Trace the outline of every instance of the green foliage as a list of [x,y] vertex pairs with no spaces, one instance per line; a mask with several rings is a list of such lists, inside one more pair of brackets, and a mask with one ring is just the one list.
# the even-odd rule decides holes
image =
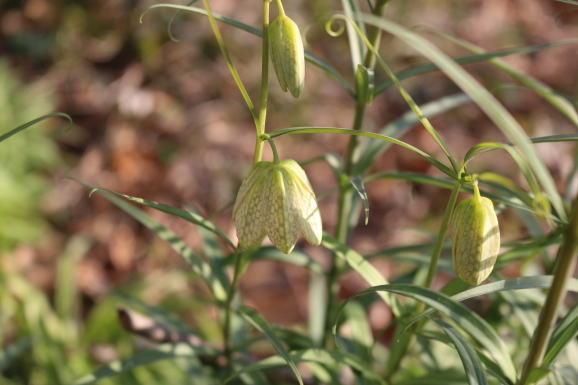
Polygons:
[[[352,67],[348,75],[341,75],[335,66],[302,49],[297,25],[291,27],[291,39],[282,48],[307,60],[342,86],[353,99],[353,127],[282,127],[265,135],[268,96],[269,28],[269,2],[265,0],[262,30],[212,12],[208,0],[202,0],[204,8],[157,3],[144,11],[164,7],[206,16],[228,68],[254,122],[256,131],[253,164],[261,162],[264,141],[270,142],[276,163],[280,162],[273,142],[287,135],[317,134],[350,136],[346,155],[322,154],[308,162],[326,161],[335,179],[337,208],[334,234],[323,233],[322,250],[332,255],[327,267],[303,249],[277,248],[250,243],[244,251],[228,234],[190,205],[183,209],[78,182],[120,208],[166,243],[190,265],[192,279],[200,278],[210,298],[187,298],[183,303],[190,315],[212,309],[219,315],[191,326],[163,307],[149,305],[138,299],[140,288],[128,286],[94,306],[84,323],[78,296],[73,284],[74,267],[87,251],[88,241],[73,237],[59,261],[55,297],[50,297],[18,276],[0,272],[0,283],[8,289],[0,294],[0,327],[15,329],[0,356],[0,370],[7,370],[7,380],[14,383],[135,384],[220,384],[318,383],[337,384],[483,384],[532,385],[544,379],[557,384],[566,372],[578,373],[578,366],[570,352],[578,352],[578,305],[565,309],[563,299],[568,291],[578,292],[578,280],[572,278],[578,249],[578,201],[570,207],[559,193],[559,187],[536,148],[541,143],[578,142],[576,133],[533,138],[480,79],[460,64],[486,62],[533,91],[577,126],[576,101],[502,61],[502,57],[576,43],[572,40],[491,52],[448,34],[425,28],[473,53],[454,59],[420,33],[425,29],[414,30],[382,16],[389,0],[368,1],[341,0],[344,15],[331,16],[326,25],[327,34],[336,37],[346,32]],[[435,235],[429,234],[426,243],[382,249],[365,255],[354,249],[350,240],[362,207],[366,225],[369,219],[371,182],[394,180],[452,190]],[[446,235],[460,193],[471,194],[478,181],[484,201],[497,201],[499,210],[511,210],[532,237],[506,242],[487,283],[471,288],[454,276],[447,254],[451,247]],[[273,260],[309,269],[309,326],[289,328],[273,325],[258,311],[245,306],[238,285],[249,264],[258,260]],[[15,166],[0,188],[0,210],[12,210],[13,217],[24,206],[23,223],[38,215],[32,201],[40,197],[41,179],[18,180],[33,170],[58,166],[58,156],[48,137],[32,132],[18,133],[29,125],[24,125],[0,137],[0,142],[15,134],[5,152],[0,152],[0,159]],[[435,125],[434,117],[460,108],[473,102],[509,143],[497,138],[455,152],[451,138]],[[263,39],[260,103],[255,105],[231,58],[218,22]],[[408,111],[376,131],[364,123],[366,110],[376,96],[392,86]],[[427,101],[413,95],[415,90],[402,80],[440,70],[461,92]],[[301,203],[294,187],[306,188],[306,176],[289,180],[275,179],[280,206],[261,198],[244,202],[266,216],[286,211],[288,206]],[[121,332],[113,306],[119,304],[141,311],[154,325],[143,330],[126,329],[159,343],[148,349],[135,348],[127,334]],[[420,157],[435,173],[374,170],[382,153],[395,145]],[[384,31],[431,62],[396,72],[389,66],[397,60],[379,46]],[[519,260],[538,269],[541,254],[560,243],[555,267],[546,266],[547,274],[505,279],[498,270]],[[192,248],[141,206],[190,222],[198,232],[202,247]],[[506,152],[517,168],[525,183],[497,172],[480,169],[474,159],[492,151]],[[374,305],[385,306],[393,317],[383,331],[393,335],[387,343],[371,329],[370,311]],[[339,298],[340,280],[351,270],[370,286],[343,301]],[[96,342],[114,345],[120,356],[97,369],[89,348]],[[404,268],[388,280],[370,260],[385,256]],[[0,96],[0,109],[6,104],[5,118],[17,110],[27,117],[38,111],[25,109],[24,102]],[[433,144],[426,149],[399,138],[410,130],[423,130]],[[481,298],[489,303],[482,316],[461,301]],[[28,240],[4,234],[0,222],[0,247]],[[0,80],[10,92],[25,93],[9,76]],[[39,235],[12,222],[8,229],[33,238]],[[451,278],[439,290],[432,288],[439,271]],[[302,92],[301,73],[296,86],[280,82],[296,96]],[[286,241],[288,229],[272,226],[277,237]],[[171,338],[162,339],[150,333],[158,327]],[[13,116],[5,125],[16,126],[24,120]],[[31,150],[31,158],[22,157],[22,145]],[[247,191],[258,192],[259,185],[247,184]],[[479,243],[487,242],[488,235],[480,233]],[[19,194],[29,188],[37,195]],[[555,321],[559,314],[564,314],[557,326]],[[578,170],[576,155],[572,171]],[[283,39],[281,28],[275,38]],[[458,249],[468,250],[467,242]]]
[[29,130],[19,133],[5,142],[1,141],[12,135],[9,130],[27,121],[32,117],[42,115],[54,109],[50,93],[40,85],[24,86],[18,79],[17,75],[3,59],[0,63],[0,131],[3,135],[0,139],[1,144],[0,159],[0,219],[0,250],[10,250],[20,243],[33,243],[39,240],[48,229],[48,225],[43,218],[41,206],[42,198],[49,188],[49,180],[43,175],[47,171],[53,171],[63,165],[63,160],[53,139],[46,129],[46,125],[43,121],[35,130]]

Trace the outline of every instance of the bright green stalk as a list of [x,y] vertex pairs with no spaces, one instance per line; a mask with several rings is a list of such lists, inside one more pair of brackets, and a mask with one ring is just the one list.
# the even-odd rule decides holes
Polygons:
[[261,136],[261,139],[262,141],[267,140],[269,143],[270,144],[274,159],[273,161],[276,163],[279,163],[279,156],[275,145],[273,140],[269,135],[265,134]]
[[267,110],[268,90],[269,68],[269,8],[270,10],[269,4],[271,0],[263,0],[263,26],[262,49],[262,63],[261,86],[261,91],[258,122],[255,148],[253,162],[254,163],[261,161],[262,157],[264,141],[259,137],[265,133],[266,114]]
[[217,24],[211,10],[207,0],[203,0],[204,7],[206,9],[210,24],[216,39],[222,52],[228,67],[247,105],[254,120],[255,124],[258,130],[259,124],[259,120],[253,104],[244,86],[238,73],[233,65],[225,45],[221,34]]
[[564,240],[558,252],[555,268],[553,273],[554,278],[541,312],[537,328],[536,328],[518,385],[528,385],[536,382],[528,382],[528,377],[532,370],[539,367],[542,363],[546,349],[550,340],[552,332],[552,328],[557,318],[558,312],[567,291],[566,287],[569,278],[574,272],[576,265],[576,258],[578,250],[578,199],[575,199],[572,206],[569,223],[568,223],[563,236]]
[[276,0],[276,2],[278,6],[279,17],[285,16],[285,12],[283,7],[282,2],[281,0]]

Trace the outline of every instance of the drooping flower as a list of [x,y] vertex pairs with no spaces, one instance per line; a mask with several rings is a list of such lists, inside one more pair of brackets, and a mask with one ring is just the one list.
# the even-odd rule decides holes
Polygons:
[[283,13],[270,24],[269,29],[269,47],[274,70],[282,90],[285,92],[289,90],[293,97],[297,98],[301,95],[304,86],[305,68],[304,49],[300,33],[297,24]]
[[452,250],[454,271],[463,281],[475,286],[479,284],[489,276],[495,264],[500,247],[500,233],[496,214],[491,200],[481,196],[476,182],[474,186],[474,197],[463,200],[456,207],[453,214],[453,243]]
[[270,162],[262,161],[253,165],[241,186],[238,194],[233,212],[233,216],[241,248],[248,249],[254,246],[266,235],[277,248],[286,254],[290,253],[301,235],[310,243],[315,246],[320,244],[322,236],[321,220],[315,196],[304,170],[293,160],[288,159],[278,162]]

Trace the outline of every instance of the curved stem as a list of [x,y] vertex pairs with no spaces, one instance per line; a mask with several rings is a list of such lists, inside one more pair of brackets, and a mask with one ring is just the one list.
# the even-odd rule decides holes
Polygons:
[[556,320],[558,312],[567,291],[567,283],[570,276],[572,276],[576,266],[576,258],[578,250],[578,199],[575,199],[572,205],[570,220],[564,232],[563,242],[558,252],[552,285],[549,290],[544,305],[540,314],[538,325],[533,336],[528,355],[525,361],[521,377],[517,384],[520,385],[527,385],[535,382],[528,382],[528,377],[532,370],[540,366],[552,334],[552,328]]
[[261,137],[263,141],[266,140],[268,141],[271,147],[274,159],[274,162],[277,163],[280,161],[279,158],[279,156],[275,145],[273,140],[269,135],[265,134],[261,136]]
[[261,161],[263,152],[263,142],[259,137],[265,133],[266,114],[267,110],[268,94],[269,62],[269,22],[270,0],[263,0],[263,27],[262,50],[262,68],[259,113],[256,140],[254,153],[253,164]]
[[258,117],[253,104],[244,86],[238,73],[233,65],[223,40],[219,29],[209,5],[207,0],[202,0],[208,16],[210,24],[216,39],[222,52],[228,67],[249,109],[255,123],[258,128],[259,124]]
[[283,7],[282,2],[281,0],[276,0],[277,6],[278,4],[279,13],[279,17],[281,17],[285,16],[285,12]]

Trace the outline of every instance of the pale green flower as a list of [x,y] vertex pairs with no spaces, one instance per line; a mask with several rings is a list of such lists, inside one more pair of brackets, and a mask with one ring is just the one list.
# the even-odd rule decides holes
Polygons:
[[305,68],[304,49],[300,33],[297,24],[284,14],[282,14],[271,23],[269,29],[269,45],[273,67],[280,85],[283,91],[289,90],[293,97],[298,98],[301,94],[304,86]]
[[288,159],[277,162],[270,162],[262,161],[254,164],[239,190],[233,212],[233,216],[241,248],[248,249],[254,246],[266,235],[277,248],[286,254],[290,253],[301,235],[310,243],[315,246],[320,244],[322,236],[321,220],[315,195],[304,171],[295,160]]
[[454,271],[464,281],[475,286],[479,284],[489,276],[495,264],[500,247],[500,233],[496,214],[491,200],[480,195],[477,183],[474,187],[474,197],[463,200],[456,207],[453,214],[453,245],[452,250]]

